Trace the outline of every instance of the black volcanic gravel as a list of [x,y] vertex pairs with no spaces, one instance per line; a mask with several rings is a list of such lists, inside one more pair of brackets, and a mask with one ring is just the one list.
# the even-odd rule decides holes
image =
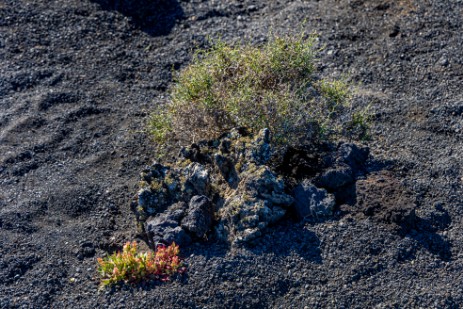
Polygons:
[[[463,302],[463,199],[462,195],[463,111],[463,2],[459,0],[267,0],[191,1],[103,0],[0,0],[0,308],[395,308],[458,308]],[[143,131],[146,118],[153,105],[165,102],[173,68],[188,66],[194,48],[208,46],[207,36],[220,37],[228,42],[245,41],[256,43],[264,41],[270,31],[277,33],[297,33],[300,29],[317,32],[322,47],[318,66],[325,76],[345,76],[358,87],[358,104],[369,106],[373,116],[370,173],[386,179],[396,188],[388,195],[373,185],[364,197],[364,203],[394,207],[405,201],[416,205],[416,224],[401,230],[380,216],[370,216],[356,206],[343,206],[336,218],[322,222],[296,222],[288,220],[276,226],[254,246],[232,250],[216,243],[196,244],[181,251],[190,268],[187,275],[167,283],[152,283],[135,287],[120,286],[97,293],[96,257],[120,248],[123,243],[137,238],[137,226],[128,206],[137,189],[139,173],[154,157],[154,145]]]

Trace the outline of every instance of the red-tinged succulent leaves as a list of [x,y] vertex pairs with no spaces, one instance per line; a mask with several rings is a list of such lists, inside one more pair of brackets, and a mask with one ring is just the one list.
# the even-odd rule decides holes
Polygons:
[[128,242],[123,247],[123,251],[115,253],[103,259],[97,258],[98,266],[98,271],[102,277],[101,286],[102,287],[122,281],[127,283],[139,281],[149,277],[156,277],[163,281],[167,281],[172,274],[185,272],[185,268],[178,256],[179,252],[179,247],[174,243],[170,246],[161,245],[157,247],[156,253],[137,253],[137,242]]

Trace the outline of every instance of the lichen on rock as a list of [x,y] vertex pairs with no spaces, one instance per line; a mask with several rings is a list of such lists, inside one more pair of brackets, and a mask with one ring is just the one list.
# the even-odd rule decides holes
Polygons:
[[268,225],[276,222],[284,216],[288,207],[292,204],[293,198],[284,192],[285,186],[283,180],[278,178],[266,165],[256,166],[251,162],[247,167],[240,175],[240,181],[238,187],[230,194],[225,199],[223,207],[219,211],[218,238],[232,242],[247,242],[261,235],[263,231]]
[[265,233],[268,228],[285,217],[290,209],[301,218],[311,217],[315,218],[332,216],[335,207],[337,190],[342,190],[364,174],[364,163],[368,157],[368,148],[359,148],[353,144],[341,144],[327,155],[326,163],[316,165],[316,175],[294,175],[281,173],[281,168],[286,159],[275,157],[281,154],[275,151],[271,143],[271,132],[265,128],[253,137],[243,129],[234,129],[215,140],[202,142],[183,148],[173,163],[165,164],[156,163],[142,171],[142,187],[138,193],[137,200],[133,208],[151,242],[173,242],[187,244],[192,241],[212,238],[235,245],[251,242]]

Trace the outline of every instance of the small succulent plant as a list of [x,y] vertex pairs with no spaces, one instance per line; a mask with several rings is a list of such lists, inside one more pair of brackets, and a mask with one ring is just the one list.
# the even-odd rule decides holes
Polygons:
[[154,279],[164,281],[168,281],[170,277],[175,274],[184,272],[186,269],[179,257],[179,246],[174,243],[169,246],[159,245],[155,252],[142,253],[137,251],[137,242],[128,242],[123,247],[122,252],[117,252],[105,258],[98,258],[98,270],[101,280],[100,288],[121,282],[128,283],[133,283],[145,280]]

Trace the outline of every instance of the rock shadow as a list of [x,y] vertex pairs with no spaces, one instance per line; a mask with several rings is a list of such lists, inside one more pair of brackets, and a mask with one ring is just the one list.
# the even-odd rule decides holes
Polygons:
[[295,223],[293,220],[289,219],[281,222],[274,226],[264,235],[252,243],[244,245],[245,247],[255,254],[260,255],[270,253],[283,257],[293,254],[297,254],[305,260],[318,264],[322,263],[321,251],[320,246],[321,243],[317,235],[304,227],[303,223]]
[[105,10],[115,10],[130,18],[131,23],[143,31],[152,36],[168,35],[179,19],[183,18],[184,14],[183,10],[177,0],[166,0],[162,1],[158,0],[90,0],[97,3]]
[[383,224],[404,238],[403,243],[403,248],[399,247],[398,256],[398,261],[410,260],[414,259],[417,249],[421,247],[426,249],[431,253],[440,257],[442,260],[447,261],[451,259],[451,243],[438,233],[450,227],[451,219],[447,211],[443,208],[441,204],[437,204],[428,218],[418,217],[415,212],[417,206],[415,195],[402,184],[393,172],[386,171],[371,174],[364,180],[357,182],[357,203],[355,207],[356,211],[359,211],[358,215],[368,217],[375,222]]
[[[443,209],[441,205],[436,206],[436,211],[432,212],[429,218],[424,218],[416,217],[414,227],[401,227],[400,233],[406,237],[414,240],[417,246],[425,249],[432,254],[437,256],[444,261],[450,261],[452,257],[451,249],[452,245],[449,241],[439,234],[439,231],[443,231],[449,227],[452,222],[447,210]],[[415,250],[408,250],[408,254],[398,257],[404,260],[409,260],[415,258]]]

